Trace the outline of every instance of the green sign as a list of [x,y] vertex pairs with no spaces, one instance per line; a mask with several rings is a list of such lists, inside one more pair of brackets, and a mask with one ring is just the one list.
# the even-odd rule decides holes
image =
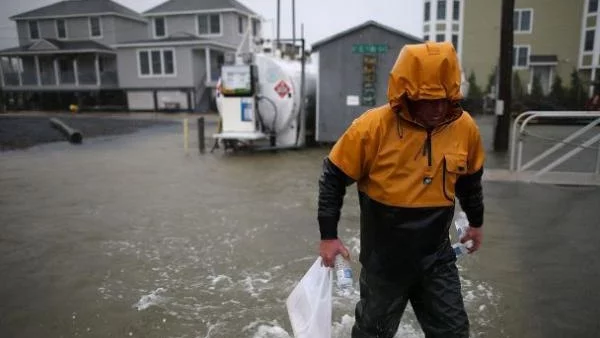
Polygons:
[[377,56],[373,55],[363,55],[363,70],[362,74],[363,78],[362,89],[362,106],[375,106],[376,100],[376,76],[377,60]]
[[388,50],[388,45],[386,44],[354,44],[352,48],[352,52],[355,53],[386,53]]

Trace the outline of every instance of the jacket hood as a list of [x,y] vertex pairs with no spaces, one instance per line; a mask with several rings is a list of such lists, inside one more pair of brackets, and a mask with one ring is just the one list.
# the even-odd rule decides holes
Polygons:
[[456,52],[452,44],[448,42],[427,42],[419,44],[406,45],[402,48],[389,76],[388,89],[388,101],[392,107],[402,105],[405,97],[411,100],[429,100],[446,98],[454,102],[458,101],[463,98],[460,90],[461,80],[461,71]]

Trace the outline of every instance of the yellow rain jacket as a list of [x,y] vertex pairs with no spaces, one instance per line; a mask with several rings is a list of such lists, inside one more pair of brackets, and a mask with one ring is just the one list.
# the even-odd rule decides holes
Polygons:
[[[455,196],[459,200],[473,226],[481,226],[483,222],[483,203],[480,183],[484,160],[484,152],[478,127],[469,114],[462,111],[458,103],[462,96],[460,90],[460,69],[455,50],[450,43],[429,43],[408,45],[402,49],[389,76],[388,93],[388,104],[368,111],[354,121],[336,143],[325,161],[323,174],[320,179],[319,222],[322,239],[337,238],[337,223],[346,185],[357,182],[361,209],[361,262],[373,270],[388,270],[402,267],[420,270],[427,267],[443,253],[452,252],[448,240],[448,231],[454,214]],[[451,99],[453,106],[442,123],[430,131],[416,121],[407,109],[406,98],[412,100]]]

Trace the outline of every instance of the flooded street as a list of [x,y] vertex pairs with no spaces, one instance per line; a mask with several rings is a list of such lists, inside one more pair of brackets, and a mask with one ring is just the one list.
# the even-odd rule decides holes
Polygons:
[[[236,155],[225,155],[219,151],[199,156],[193,142],[187,157],[184,153],[179,125],[152,128],[130,135],[87,139],[82,146],[72,146],[63,142],[39,146],[23,151],[0,153],[0,294],[0,337],[229,337],[292,337],[284,300],[316,258],[319,235],[316,221],[317,181],[326,148],[288,152]],[[460,261],[463,290],[474,337],[596,337],[600,330],[598,305],[600,273],[598,222],[600,195],[593,187],[582,190],[501,183],[486,183],[486,237],[481,253]],[[355,276],[359,271],[357,260],[359,243],[357,198],[354,185],[347,195],[339,235],[353,253]],[[358,294],[352,298],[334,297],[334,337],[349,337]],[[397,337],[423,337],[410,309],[402,321]],[[578,229],[569,229],[561,225],[573,222]],[[540,202],[532,207],[532,199],[540,197]],[[547,233],[537,232],[541,226]]]

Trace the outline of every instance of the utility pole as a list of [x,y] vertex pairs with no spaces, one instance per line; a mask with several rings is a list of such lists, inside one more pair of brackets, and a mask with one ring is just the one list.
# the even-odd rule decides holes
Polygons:
[[507,152],[509,143],[509,135],[511,115],[511,90],[513,57],[513,43],[514,39],[513,24],[513,17],[515,0],[502,0],[501,28],[500,49],[499,82],[499,92],[496,110],[496,123],[494,137],[494,150],[497,152]]
[[277,0],[277,6],[276,25],[277,26],[276,28],[277,32],[276,37],[276,44],[275,48],[278,49],[279,49],[280,33],[280,27],[281,7],[281,0]]
[[292,0],[292,38],[295,42],[296,36],[295,11],[295,0]]

